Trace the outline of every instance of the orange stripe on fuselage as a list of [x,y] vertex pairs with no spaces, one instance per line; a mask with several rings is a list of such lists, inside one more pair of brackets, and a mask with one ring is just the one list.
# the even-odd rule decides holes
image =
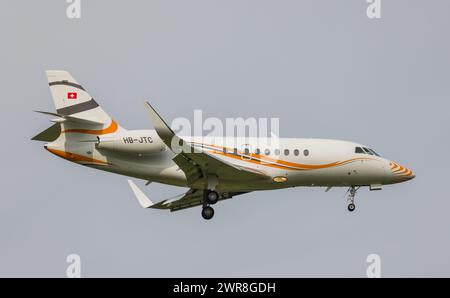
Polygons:
[[237,156],[232,154],[224,153],[220,151],[210,151],[213,153],[227,157],[241,160],[245,162],[261,165],[275,168],[284,169],[293,169],[288,167],[276,164],[271,164],[263,163],[259,161],[254,160],[242,159],[241,156]]
[[391,170],[394,171],[400,168],[400,165],[396,164],[398,163],[390,162]]
[[405,177],[414,175],[412,174],[414,173],[410,170],[394,162],[392,162],[390,163],[391,167],[391,170],[394,175],[399,176],[403,176]]
[[58,156],[71,161],[76,162],[83,162],[96,163],[104,165],[109,165],[110,163],[100,160],[92,158],[77,154],[69,152],[54,149],[48,148],[46,148],[48,151]]
[[77,129],[70,129],[62,131],[62,133],[79,133],[95,135],[100,135],[112,133],[116,132],[118,128],[118,124],[113,120],[112,120],[110,125],[106,128],[98,130]]

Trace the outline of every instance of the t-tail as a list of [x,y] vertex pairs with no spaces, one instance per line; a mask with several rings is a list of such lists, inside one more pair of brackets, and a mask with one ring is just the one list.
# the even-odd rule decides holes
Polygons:
[[84,87],[77,82],[67,71],[57,70],[50,70],[46,72],[49,85],[56,111],[48,112],[37,111],[37,112],[52,116],[53,125],[32,138],[32,140],[44,141],[48,143],[44,146],[51,152],[61,156],[69,150],[79,151],[86,148],[87,153],[91,151],[87,147],[93,146],[96,139],[101,135],[109,135],[124,130],[99,105],[87,91]]

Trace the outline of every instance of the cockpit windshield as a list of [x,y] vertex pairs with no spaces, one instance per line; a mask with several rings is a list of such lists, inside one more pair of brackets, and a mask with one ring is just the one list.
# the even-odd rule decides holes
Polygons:
[[364,154],[368,154],[370,155],[381,156],[378,154],[373,150],[369,148],[365,147],[355,147],[355,153]]

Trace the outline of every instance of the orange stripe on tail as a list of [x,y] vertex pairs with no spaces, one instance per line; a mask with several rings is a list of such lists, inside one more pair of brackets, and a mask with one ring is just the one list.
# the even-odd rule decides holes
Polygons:
[[62,133],[79,133],[95,135],[100,135],[112,133],[116,132],[118,129],[118,125],[113,119],[111,123],[107,128],[105,128],[100,130],[96,130],[78,129],[70,129],[62,131]]

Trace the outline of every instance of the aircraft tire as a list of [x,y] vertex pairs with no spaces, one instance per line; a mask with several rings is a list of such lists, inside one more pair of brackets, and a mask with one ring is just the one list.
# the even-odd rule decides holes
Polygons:
[[354,211],[356,207],[355,204],[352,203],[348,205],[348,211],[353,212]]
[[206,220],[211,220],[209,219],[213,218],[214,214],[214,209],[212,207],[208,206],[204,207],[203,206],[202,213],[202,217]]
[[215,191],[207,191],[205,198],[206,202],[211,205],[216,204],[219,198],[219,194]]

